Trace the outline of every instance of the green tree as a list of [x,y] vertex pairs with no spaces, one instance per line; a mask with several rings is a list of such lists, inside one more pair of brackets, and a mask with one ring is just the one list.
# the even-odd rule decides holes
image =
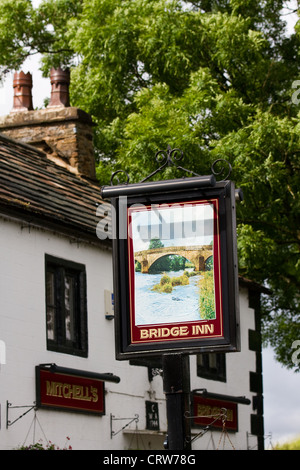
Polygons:
[[[122,168],[129,172],[131,182],[138,181],[157,168],[154,154],[168,145],[184,150],[184,167],[200,174],[208,174],[212,161],[223,156],[232,166],[232,179],[244,190],[245,201],[238,206],[238,241],[240,273],[270,288],[273,294],[264,299],[264,335],[275,349],[279,361],[291,369],[300,370],[292,361],[292,342],[300,338],[299,189],[300,185],[299,168],[299,104],[294,84],[299,78],[299,31],[289,37],[284,34],[285,25],[282,18],[283,0],[203,0],[186,2],[174,0],[43,0],[38,8],[33,8],[30,0],[0,0],[0,72],[20,67],[27,56],[38,52],[43,54],[43,71],[47,75],[51,66],[61,65],[71,67],[71,103],[90,113],[95,121],[95,140],[98,178],[102,185],[108,183],[112,171]],[[171,166],[158,178],[183,176]]]
[[149,249],[161,248],[165,246],[164,245],[158,237],[155,237],[151,239],[149,243]]

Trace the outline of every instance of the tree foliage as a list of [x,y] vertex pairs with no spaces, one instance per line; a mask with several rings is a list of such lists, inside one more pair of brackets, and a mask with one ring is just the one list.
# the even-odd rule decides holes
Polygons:
[[151,249],[160,248],[164,247],[163,243],[161,241],[158,237],[155,237],[151,239],[149,243],[149,248],[147,249]]
[[273,450],[300,450],[300,438],[294,438],[296,439],[279,444],[281,443],[276,444]]
[[[131,181],[139,181],[156,168],[155,153],[169,145],[181,148],[184,153],[184,167],[201,174],[210,173],[211,163],[217,158],[226,158],[233,167],[232,178],[244,192],[245,200],[238,208],[238,241],[240,273],[270,288],[273,294],[264,299],[264,335],[275,349],[278,360],[290,368],[299,369],[291,360],[293,341],[300,338],[300,314],[299,295],[300,273],[299,248],[300,241],[299,222],[299,142],[299,100],[295,98],[293,84],[299,77],[299,32],[290,36],[284,34],[285,25],[282,16],[283,0],[203,0],[186,2],[175,0],[43,0],[37,8],[33,8],[30,0],[0,0],[0,72],[20,67],[27,56],[39,52],[43,55],[43,70],[46,75],[51,66],[61,65],[71,67],[71,103],[92,114],[95,122],[95,140],[98,178],[101,184],[107,184],[113,170],[122,168],[128,171]],[[160,178],[181,176],[171,166]]]

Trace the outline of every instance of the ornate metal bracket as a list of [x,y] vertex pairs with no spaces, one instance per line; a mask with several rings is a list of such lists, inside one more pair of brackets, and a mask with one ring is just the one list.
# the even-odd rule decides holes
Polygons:
[[208,432],[215,422],[221,419],[222,421],[223,426],[225,425],[227,418],[227,409],[225,408],[221,408],[219,414],[215,415],[209,415],[201,416],[199,415],[195,416],[191,416],[189,412],[186,412],[184,416],[188,419],[203,418],[211,418],[212,422],[204,427],[202,430],[200,430],[198,434],[189,441],[192,442],[201,437]]
[[[225,174],[225,175],[221,181],[226,181],[229,177],[232,171],[232,167],[230,163],[227,160],[223,159],[218,159],[214,161],[211,166],[211,170],[215,177],[221,176]],[[219,165],[221,161],[223,165],[218,171],[217,169],[218,165],[219,167]],[[226,167],[227,165],[227,169],[226,171]],[[225,164],[225,168],[224,166]]]
[[[139,182],[144,183],[158,173],[162,171],[167,167],[173,166],[178,170],[182,171],[190,175],[199,177],[200,175],[177,164],[179,162],[183,159],[183,150],[176,148],[172,149],[168,144],[167,150],[159,150],[155,155],[155,160],[160,166],[146,177]],[[225,181],[230,176],[232,169],[231,164],[224,159],[218,159],[211,165],[211,170],[214,176],[223,176],[226,171],[225,177],[220,181]],[[130,178],[128,174],[125,170],[116,170],[111,176],[110,182],[112,187],[115,183],[114,182],[115,179],[116,184],[129,184]],[[222,167],[218,169],[220,162],[222,162]],[[123,175],[122,182],[118,176]],[[227,172],[225,166],[225,164],[227,167]]]
[[126,180],[123,184],[128,184],[130,178],[128,174],[125,170],[116,170],[111,176],[110,183],[112,187],[114,184],[113,180],[115,179],[117,184],[122,184],[122,183],[122,181],[120,181],[117,175],[121,174],[125,175],[126,179]]
[[[6,429],[8,429],[8,427],[13,425],[13,424],[24,416],[28,413],[33,409],[35,409],[35,404],[33,405],[15,406],[14,406],[10,403],[7,400],[6,405]],[[13,421],[10,421],[9,418],[9,409],[14,409],[17,408],[30,408]]]
[[177,169],[188,173],[194,176],[200,176],[200,175],[191,171],[175,164],[183,159],[183,151],[177,148],[173,149],[168,145],[166,153],[163,149],[159,151],[155,154],[155,158],[158,164],[162,164],[158,168],[141,181],[141,183],[146,181],[162,170],[168,166],[173,166]]

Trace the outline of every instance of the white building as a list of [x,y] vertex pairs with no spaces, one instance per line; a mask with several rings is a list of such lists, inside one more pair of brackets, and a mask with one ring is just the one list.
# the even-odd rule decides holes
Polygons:
[[[114,323],[110,296],[113,290],[111,242],[97,238],[97,205],[102,204],[99,184],[95,182],[90,117],[80,110],[54,102],[54,97],[65,97],[66,85],[56,84],[49,107],[35,112],[25,105],[26,77],[22,87],[16,85],[13,113],[0,120],[0,285],[0,404],[1,408],[0,449],[8,450],[42,440],[45,445],[48,440],[60,447],[71,445],[73,449],[94,449],[117,450],[130,449],[163,450],[167,432],[166,407],[160,358],[140,360],[135,365],[115,359]],[[204,415],[210,410],[217,414],[226,401],[230,410],[225,424],[228,434],[221,434],[221,419],[200,436],[205,425],[195,426],[192,417],[192,449],[214,449],[225,436],[225,449],[263,449],[263,401],[259,306],[260,288],[253,283],[240,278],[241,352],[228,354],[190,355],[190,373],[191,391],[197,390],[197,402]],[[37,380],[40,365],[48,378],[45,382]],[[45,396],[53,394],[54,400],[43,407]],[[104,387],[104,396],[95,386],[93,380]],[[232,416],[231,404],[236,406],[237,419]],[[76,372],[74,383],[72,370]]]

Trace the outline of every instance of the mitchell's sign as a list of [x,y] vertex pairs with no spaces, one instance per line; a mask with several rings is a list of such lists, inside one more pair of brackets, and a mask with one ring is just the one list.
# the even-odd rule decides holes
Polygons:
[[105,410],[104,401],[104,383],[102,380],[70,374],[59,373],[37,366],[36,369],[36,399],[37,407],[43,407],[76,411],[98,414],[104,414]]

